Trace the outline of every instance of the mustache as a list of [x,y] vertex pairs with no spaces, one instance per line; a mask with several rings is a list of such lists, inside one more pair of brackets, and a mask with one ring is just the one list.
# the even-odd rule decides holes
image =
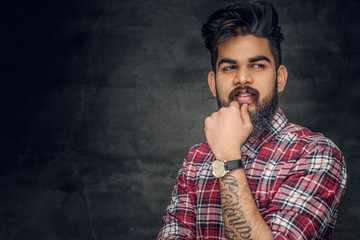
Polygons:
[[254,98],[257,99],[259,95],[259,91],[254,88],[247,86],[241,86],[235,89],[229,94],[229,98],[230,102],[236,100],[236,97],[240,95],[241,93],[245,93],[250,94],[256,97]]

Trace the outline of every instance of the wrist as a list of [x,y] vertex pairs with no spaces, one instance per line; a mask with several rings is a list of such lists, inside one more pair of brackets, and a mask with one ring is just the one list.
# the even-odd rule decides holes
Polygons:
[[228,154],[230,153],[224,154],[215,155],[216,159],[217,159],[221,160],[226,161],[224,160],[229,161],[241,159],[241,154],[240,152],[238,153],[234,153]]
[[223,160],[216,159],[212,164],[212,172],[215,177],[219,178],[223,177],[228,173],[233,170],[240,169],[244,168],[244,165],[242,159],[232,159],[231,161]]

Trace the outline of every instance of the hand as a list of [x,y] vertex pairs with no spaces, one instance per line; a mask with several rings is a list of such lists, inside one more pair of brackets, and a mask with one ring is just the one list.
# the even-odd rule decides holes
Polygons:
[[239,103],[233,100],[228,107],[224,107],[215,112],[209,117],[205,118],[205,128],[204,128],[207,141],[212,151],[217,159],[224,160],[232,160],[241,158],[240,149],[242,145],[246,140],[252,131],[253,127],[248,112],[248,104],[244,104],[240,107]]

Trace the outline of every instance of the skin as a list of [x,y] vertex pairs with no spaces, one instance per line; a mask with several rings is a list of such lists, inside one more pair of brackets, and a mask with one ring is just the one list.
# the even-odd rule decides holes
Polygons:
[[[275,66],[274,58],[270,51],[269,41],[265,38],[256,37],[252,35],[245,35],[231,38],[219,45],[216,73],[211,71],[208,76],[208,81],[209,87],[214,97],[218,97],[226,106],[221,108],[205,119],[205,133],[207,141],[216,158],[222,160],[233,160],[241,158],[241,154],[240,149],[252,131],[253,126],[250,120],[249,113],[253,113],[258,110],[259,103],[263,103],[267,99],[271,98],[274,93],[275,83],[279,93],[283,91],[285,87],[287,78],[287,69],[281,64],[277,70]],[[273,239],[272,232],[263,219],[258,210],[247,181],[244,169],[235,169],[230,172],[220,179],[220,185],[221,201],[226,234],[229,239]],[[235,101],[230,102],[229,97],[230,92],[240,86],[248,86],[256,89],[259,93],[258,99],[250,96],[241,97]]]

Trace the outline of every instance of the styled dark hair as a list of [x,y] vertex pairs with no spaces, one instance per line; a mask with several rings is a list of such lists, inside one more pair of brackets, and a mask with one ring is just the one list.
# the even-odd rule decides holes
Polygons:
[[274,57],[276,70],[281,65],[281,52],[280,43],[283,39],[283,35],[279,26],[278,25],[278,16],[272,4],[268,2],[260,1],[252,3],[241,3],[218,10],[212,14],[206,23],[202,27],[202,36],[204,39],[206,48],[211,52],[211,62],[213,71],[216,71],[216,63],[218,56],[218,46],[222,43],[233,37],[239,36],[252,35],[259,37],[267,38],[269,40],[270,50]]

